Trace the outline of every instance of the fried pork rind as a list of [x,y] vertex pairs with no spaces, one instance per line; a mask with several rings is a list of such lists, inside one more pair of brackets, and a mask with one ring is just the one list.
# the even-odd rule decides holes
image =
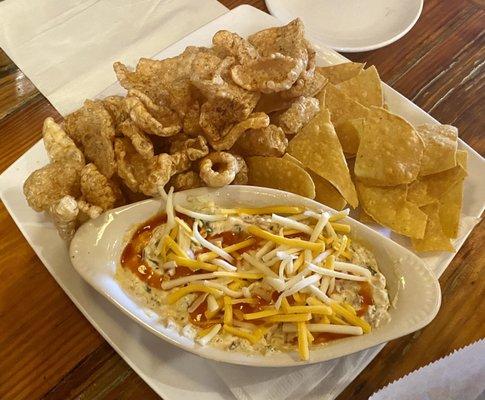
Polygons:
[[307,124],[303,127],[300,131],[288,144],[287,152],[301,162],[304,166],[331,183],[341,194],[350,205],[355,208],[358,204],[357,194],[341,147],[338,138],[330,121],[329,110],[323,109]]
[[177,114],[167,107],[163,105],[157,105],[145,94],[137,90],[130,90],[124,101],[124,105],[126,110],[129,114],[132,121],[141,129],[146,133],[164,137],[169,137],[178,133],[183,128]]
[[236,142],[240,138],[243,133],[249,129],[259,129],[264,128],[268,126],[270,122],[269,118],[266,114],[262,113],[254,113],[249,115],[247,119],[234,125],[227,127],[224,131],[220,140],[210,142],[210,143],[214,149],[219,151],[224,150],[229,150]]
[[236,185],[246,185],[248,182],[248,167],[243,157],[242,156],[233,154],[236,160],[237,168],[237,172],[235,177],[231,184]]
[[374,106],[379,107],[383,107],[383,97],[381,81],[378,73],[375,67],[371,66],[354,77],[337,85],[337,88],[350,97],[364,106],[369,107]]
[[198,101],[196,101],[189,107],[184,117],[183,121],[183,125],[182,129],[184,133],[191,136],[195,136],[203,132],[202,128],[200,124],[201,107]]
[[281,156],[285,153],[288,141],[282,129],[275,125],[270,124],[269,126],[259,129],[249,129],[238,139],[233,148],[234,151],[244,156],[274,156],[276,157]]
[[80,223],[82,223],[90,219],[94,219],[101,215],[103,211],[104,210],[100,207],[95,205],[90,204],[84,200],[80,199],[76,201],[79,209],[79,213],[78,218]]
[[79,164],[71,162],[53,162],[35,171],[28,177],[24,183],[23,190],[25,196],[30,207],[37,211],[48,211],[51,205],[67,195],[78,197],[80,194],[80,171]]
[[172,174],[173,166],[171,156],[164,153],[145,160],[134,148],[129,139],[124,138],[115,140],[115,151],[117,159],[118,175],[129,189],[134,192],[141,192],[148,196],[155,196],[159,193],[158,189],[166,184],[169,180]]
[[102,100],[103,105],[110,114],[116,128],[123,122],[130,117],[129,116],[124,107],[123,101],[125,97],[121,96],[108,96]]
[[138,89],[147,95],[156,104],[163,104],[178,113],[187,134],[190,130],[195,134],[200,133],[194,116],[199,108],[198,99],[191,82],[191,78],[194,74],[204,79],[204,75],[210,76],[218,57],[214,50],[201,47],[189,46],[178,56],[161,60],[140,59],[135,71],[129,71],[127,67],[120,63],[115,63],[114,68],[121,85],[127,89]]
[[163,105],[176,112],[179,118],[178,125],[183,126],[185,133],[190,134],[199,134],[201,130],[198,122],[200,109],[199,99],[190,81],[191,76],[195,74],[203,75],[210,72],[214,62],[217,57],[211,49],[189,46],[183,53],[175,57],[161,60],[140,59],[135,71],[131,71],[121,63],[115,63],[114,68],[121,85],[128,90],[137,89],[145,94],[157,105]]
[[324,87],[329,80],[319,73],[315,72],[311,75],[307,76],[303,78],[299,78],[291,88],[285,91],[280,92],[281,97],[284,99],[291,99],[302,96],[308,97],[312,97],[319,93]]
[[281,98],[289,99],[303,96],[308,97],[312,97],[322,90],[324,86],[329,80],[316,71],[316,51],[308,41],[305,41],[308,54],[308,61],[306,69],[300,76],[290,89],[280,92]]
[[234,57],[227,57],[221,60],[210,76],[203,78],[196,74],[192,78],[192,83],[209,103],[212,103],[225,112],[228,123],[241,120],[247,117],[252,111],[260,98],[260,94],[249,92],[238,86],[233,82],[230,76],[230,68],[235,62]]
[[363,69],[365,64],[361,63],[348,62],[346,63],[322,67],[316,67],[316,71],[321,74],[328,79],[331,84],[336,85],[353,78],[361,73]]
[[282,128],[285,133],[290,135],[295,134],[317,114],[320,111],[319,102],[316,98],[302,96],[295,100],[285,112],[278,117],[278,125]]
[[199,123],[204,133],[205,137],[209,140],[215,141],[220,139],[222,131],[227,123],[235,122],[235,119],[226,116],[231,113],[231,103],[223,99],[216,99],[214,100],[205,102],[201,107],[200,114]]
[[80,183],[82,196],[85,201],[101,208],[105,211],[122,204],[122,194],[120,189],[113,181],[109,181],[105,176],[98,171],[95,165],[90,163],[85,166],[81,171]]
[[178,141],[173,142],[170,149],[170,153],[173,154],[179,152],[184,152],[187,156],[190,161],[194,161],[204,157],[209,153],[209,148],[208,148],[206,139],[200,135],[195,138],[190,138]]
[[259,57],[257,50],[247,40],[232,32],[225,30],[220,30],[213,36],[212,43],[219,52],[235,57],[239,64],[245,64]]
[[86,135],[101,135],[111,140],[113,140],[115,136],[115,131],[113,121],[111,116],[104,106],[102,101],[96,100],[97,101],[86,100],[81,108],[65,117],[64,124],[65,131],[82,150],[84,146],[84,140]]
[[267,114],[274,113],[272,112],[278,111],[285,110],[291,105],[292,99],[283,99],[280,93],[271,93],[267,94],[262,94],[255,108],[254,112],[263,112]]
[[45,119],[43,126],[43,141],[48,155],[51,162],[63,162],[68,161],[79,165],[79,169],[83,167],[85,163],[84,155],[83,155],[74,142],[58,124],[50,117]]
[[187,105],[192,102],[192,98],[189,79],[192,72],[192,64],[197,55],[201,52],[207,52],[207,49],[192,46],[188,46],[184,52],[174,57],[161,60],[155,60],[143,58],[140,59],[134,71],[130,71],[126,66],[118,62],[114,64],[114,69],[120,83],[126,90],[137,89],[145,93],[157,104],[167,103],[169,107],[184,114],[186,110]]
[[412,238],[412,244],[415,250],[419,252],[440,251],[455,251],[450,240],[446,235],[442,228],[439,215],[439,203],[433,203],[420,208],[428,217],[424,235],[421,239]]
[[126,137],[129,138],[133,146],[136,150],[143,158],[148,159],[154,156],[154,149],[153,144],[143,131],[136,126],[134,122],[130,120],[127,120],[120,124],[119,129],[122,134]]
[[238,164],[236,158],[231,153],[223,152],[214,152],[201,159],[199,175],[206,185],[212,187],[220,187],[231,184],[234,180],[238,171]]
[[88,160],[92,161],[97,167],[100,172],[108,178],[111,178],[115,171],[116,167],[113,145],[112,141],[104,135],[92,133],[94,134],[86,134],[84,138],[84,154]]
[[424,147],[422,140],[411,124],[401,117],[391,113],[383,108],[371,107],[368,115],[365,119],[363,130],[360,134],[360,142],[356,158],[354,170],[356,177],[370,185],[381,186],[392,186],[409,183],[417,179]]
[[248,181],[250,185],[265,187],[288,191],[296,194],[310,198],[315,198],[315,186],[309,174],[302,168],[296,164],[283,158],[273,157],[265,157],[255,156],[247,158],[249,173],[249,179]]
[[174,187],[174,191],[181,191],[204,186],[204,182],[200,178],[199,174],[194,171],[188,171],[186,172],[180,173],[173,176],[169,182],[168,186]]
[[66,132],[74,141],[82,151],[86,159],[94,163],[100,172],[108,178],[112,176],[115,170],[115,166],[113,146],[112,142],[115,136],[115,131],[113,121],[110,114],[104,107],[102,101],[96,101],[86,100],[82,108],[68,115],[65,119],[65,126]]
[[[255,107],[260,97],[260,93],[255,93],[249,92],[229,81],[229,78],[223,79],[220,75],[216,75],[210,80],[202,80],[194,79],[192,82],[206,99],[210,101],[220,100],[224,100],[229,103],[234,109],[230,111],[239,119],[247,117]],[[229,58],[222,61],[221,64],[225,63]]]
[[359,196],[360,203],[366,213],[372,217],[377,222],[388,227],[392,230],[403,235],[415,238],[423,238],[427,220],[427,215],[414,204],[406,200],[406,195],[407,189],[406,185],[400,185],[392,187],[383,187],[369,186],[356,180],[356,185]]
[[220,139],[223,129],[230,125],[246,119],[254,109],[260,97],[260,93],[249,92],[234,84],[231,79],[227,76],[229,67],[234,61],[233,57],[228,57],[221,61],[219,66],[210,79],[202,79],[194,78],[192,82],[207,100],[201,106],[199,123],[207,139],[211,141],[216,141]]
[[78,226],[78,220],[79,208],[76,200],[73,196],[66,195],[57,201],[51,204],[49,208],[49,212],[60,237],[64,240],[69,242],[72,238]]
[[149,172],[145,180],[140,183],[140,189],[142,193],[152,196],[158,196],[160,192],[160,188],[164,186],[170,179],[173,173],[173,162],[171,156],[164,153],[156,156],[149,160],[148,167]]
[[192,65],[192,72],[190,78],[192,80],[210,80],[218,70],[220,67],[222,60],[228,56],[212,49],[206,49],[206,51],[200,51],[194,58]]
[[180,142],[174,142],[171,147],[171,150],[179,149],[171,154],[172,166],[172,174],[177,174],[186,171],[192,167],[192,162],[202,158],[210,152],[206,141],[203,136],[198,136],[197,138],[187,139]]
[[170,154],[170,158],[172,162],[172,175],[187,171],[188,170],[192,167],[192,163],[188,156],[185,152],[178,152],[171,155]]
[[425,124],[417,127],[417,131],[424,142],[424,151],[419,175],[422,176],[433,174],[452,168],[456,165],[456,158],[458,131],[455,127],[449,125]]
[[231,70],[231,75],[234,82],[246,90],[265,93],[269,93],[278,92],[290,89],[298,77],[301,72],[299,68],[299,64],[297,60],[279,53],[275,53],[267,57],[263,57],[246,64],[234,66]]
[[297,65],[294,72],[298,77],[307,67],[309,57],[308,52],[307,42],[304,37],[304,27],[301,20],[298,18],[284,26],[265,29],[249,36],[248,40],[257,50],[261,57],[268,57],[277,53],[290,57],[297,61]]

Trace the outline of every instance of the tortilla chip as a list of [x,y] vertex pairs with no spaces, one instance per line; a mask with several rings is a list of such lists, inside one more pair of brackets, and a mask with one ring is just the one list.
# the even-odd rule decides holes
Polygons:
[[419,179],[409,184],[408,189],[407,196],[407,200],[413,203],[419,207],[421,207],[428,204],[432,203],[437,200],[428,194],[427,187],[427,183]]
[[421,167],[419,175],[422,176],[433,174],[452,168],[456,165],[456,156],[458,131],[455,127],[448,125],[425,124],[417,127],[417,131],[423,140],[425,145],[424,150]]
[[341,83],[337,87],[338,89],[364,106],[369,107],[373,106],[382,107],[383,103],[383,97],[381,81],[378,73],[375,67],[371,66],[353,78]]
[[364,118],[356,118],[347,120],[339,125],[338,128],[337,134],[341,143],[342,147],[347,158],[354,158],[357,152],[360,141],[360,135],[364,128]]
[[[313,171],[306,169],[306,170],[310,175],[314,183],[315,187],[315,200],[322,204],[326,205],[336,210],[341,210],[345,207],[347,203],[343,197],[333,185],[325,179],[314,173]],[[298,160],[289,154],[287,153],[283,155],[283,159],[286,159],[304,168],[303,164]]]
[[439,203],[433,203],[420,208],[428,217],[424,237],[421,239],[412,238],[412,243],[415,250],[419,252],[436,251],[454,251],[454,249],[449,238],[444,233],[441,226],[439,216]]
[[332,122],[344,152],[349,155],[356,155],[360,141],[359,134],[356,128],[349,120],[364,118],[368,115],[369,109],[363,106],[348,96],[331,84],[327,84],[325,90],[319,93],[317,97],[319,100],[321,109],[325,107],[329,110]]
[[370,185],[379,186],[394,186],[409,183],[415,180],[418,174],[424,146],[422,140],[412,126],[403,118],[378,107],[372,107],[364,123],[364,128],[360,135],[360,142],[356,158],[354,170],[356,177]]
[[331,183],[342,195],[347,202],[353,207],[357,207],[358,203],[357,194],[341,147],[338,138],[330,121],[330,115],[328,110],[324,109],[319,112],[288,144],[287,152],[292,155],[301,162],[304,166]]
[[379,223],[390,228],[392,230],[403,235],[416,238],[420,238],[424,237],[427,215],[414,204],[406,200],[406,193],[407,189],[406,185],[402,185],[391,187],[383,187],[369,186],[357,180],[356,185],[361,205],[366,213]]
[[457,185],[463,181],[467,174],[466,171],[466,159],[467,155],[466,151],[458,150],[456,158],[459,159],[458,165],[445,171],[423,177],[419,177],[416,181],[412,182],[408,187],[407,200],[415,204],[419,207],[438,201],[439,201],[449,193]]
[[447,238],[455,238],[458,236],[459,224],[462,206],[463,196],[463,181],[462,181],[454,185],[452,189],[440,199],[439,216],[441,227]]
[[353,78],[361,73],[363,69],[365,64],[361,63],[348,62],[346,63],[322,67],[316,67],[316,71],[327,78],[331,84],[336,85]]
[[299,195],[313,199],[315,196],[315,186],[309,174],[304,169],[289,161],[281,158],[275,157],[254,156],[246,159],[249,171],[248,184],[255,186],[267,187],[291,192]]
[[[447,237],[454,238],[458,237],[459,224],[463,199],[463,190],[464,180],[462,180],[457,183],[446,193],[439,199],[439,217],[443,232]],[[459,150],[457,153],[457,160],[460,166],[466,171],[467,165],[467,152],[463,150]]]
[[362,209],[359,209],[358,220],[363,223],[366,224],[377,224],[377,221],[376,221],[368,214]]
[[458,165],[452,168],[442,172],[424,177],[419,179],[426,183],[428,195],[437,200],[438,200],[444,195],[457,183],[463,180],[467,175],[465,167],[466,166],[467,154],[465,150],[457,151],[457,157]]

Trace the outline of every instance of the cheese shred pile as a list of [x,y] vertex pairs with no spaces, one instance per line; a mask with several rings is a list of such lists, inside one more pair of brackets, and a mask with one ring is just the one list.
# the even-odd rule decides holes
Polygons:
[[[156,244],[154,251],[157,263],[164,272],[161,288],[169,293],[165,300],[172,306],[189,294],[195,296],[187,312],[202,309],[205,327],[197,331],[196,340],[202,345],[207,345],[218,335],[232,335],[246,340],[253,344],[259,343],[278,329],[293,343],[297,344],[301,360],[309,360],[312,343],[336,335],[361,335],[371,331],[371,326],[350,304],[336,301],[331,297],[336,281],[343,280],[358,282],[368,282],[372,274],[367,267],[351,263],[350,226],[342,221],[349,213],[309,210],[294,206],[279,206],[259,208],[219,209],[217,213],[206,213],[174,205],[171,191],[167,197],[165,212],[169,218],[165,225],[163,235]],[[215,225],[235,219],[242,222],[222,232],[211,233]],[[237,239],[229,244],[223,243],[227,232]],[[191,272],[180,276],[176,271],[182,266]]]

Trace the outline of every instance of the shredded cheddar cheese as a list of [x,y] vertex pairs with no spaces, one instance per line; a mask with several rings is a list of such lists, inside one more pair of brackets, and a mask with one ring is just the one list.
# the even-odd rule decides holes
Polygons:
[[286,245],[292,247],[314,250],[315,251],[324,251],[324,246],[320,243],[314,243],[299,239],[290,239],[273,234],[258,227],[254,225],[250,225],[252,226],[247,227],[247,232],[255,236],[260,237],[264,239],[269,240],[282,245]]

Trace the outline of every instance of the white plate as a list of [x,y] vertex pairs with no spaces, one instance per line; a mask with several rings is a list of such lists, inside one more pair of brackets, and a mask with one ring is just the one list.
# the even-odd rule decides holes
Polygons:
[[424,0],[289,0],[265,0],[270,13],[285,23],[299,16],[305,24],[306,30],[311,37],[318,39],[327,46],[341,52],[360,52],[376,49],[392,43],[406,34],[414,25],[420,16]]
[[[97,218],[86,223],[77,231],[71,243],[70,254],[73,266],[87,282],[124,312],[152,333],[181,348],[206,358],[229,363],[265,367],[280,367],[321,362],[369,348],[415,331],[428,324],[438,312],[441,297],[438,280],[419,257],[372,229],[349,217],[344,219],[352,228],[351,237],[368,247],[374,254],[382,273],[386,277],[390,298],[397,298],[394,308],[390,309],[392,321],[365,335],[337,340],[311,350],[309,362],[300,361],[297,352],[266,355],[250,355],[243,353],[225,351],[207,346],[201,346],[180,334],[176,329],[163,326],[156,315],[148,310],[122,289],[115,277],[116,267],[120,261],[127,232],[156,214],[164,204],[157,200],[147,200],[110,211]],[[316,210],[322,209],[335,212],[329,208],[314,201],[297,195],[272,189],[246,186],[232,186],[219,189],[201,188],[175,193],[174,203],[190,207],[190,200],[197,198],[204,201],[211,201],[219,208],[248,207],[262,207],[274,205],[294,205]]]
[[[129,317],[118,311],[79,276],[72,267],[66,246],[59,238],[49,219],[29,208],[22,193],[22,183],[32,171],[46,164],[48,159],[40,140],[0,176],[0,196],[18,227],[46,267],[73,302],[90,322],[130,366],[165,400],[193,398],[200,400],[234,398],[227,386],[215,375],[212,367],[219,365],[178,349],[166,343],[140,326]],[[185,38],[157,54],[157,58],[175,55],[189,45],[209,46],[211,36],[220,29],[229,29],[244,35],[281,23],[273,17],[249,6],[240,6],[193,32]],[[456,250],[460,248],[482,213],[485,194],[485,185],[482,178],[485,164],[480,156],[460,139],[460,147],[467,150],[469,157],[469,176],[465,182],[464,202],[462,213],[462,222],[458,238],[453,243]],[[381,346],[328,363],[324,390],[332,392],[335,397],[352,381],[380,350]],[[401,114],[413,123],[436,122],[432,117],[401,95],[384,84],[384,93],[391,110]],[[437,253],[422,258],[438,277],[453,259],[453,253]],[[315,39],[314,43],[318,48],[318,61],[322,64],[336,64],[347,60]],[[230,373],[250,378],[254,376],[261,381],[266,377],[262,371],[233,366]],[[105,90],[105,94],[121,92],[119,85],[114,84]],[[382,230],[382,234],[389,236],[389,231]],[[404,247],[411,247],[406,241]],[[239,377],[241,384],[246,383]]]

